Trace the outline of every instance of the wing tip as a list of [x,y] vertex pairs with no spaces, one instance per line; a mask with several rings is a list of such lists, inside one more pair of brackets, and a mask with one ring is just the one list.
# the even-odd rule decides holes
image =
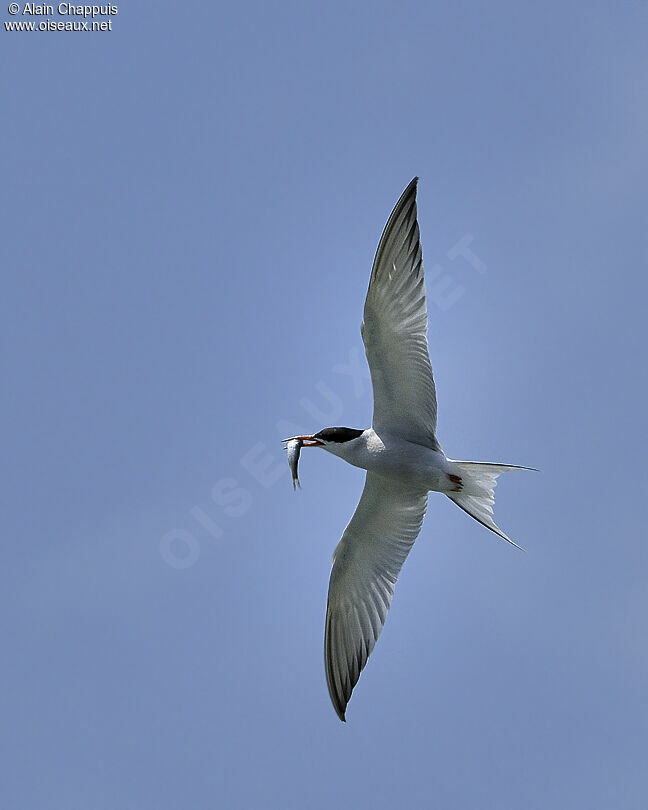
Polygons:
[[412,218],[416,226],[417,214],[416,207],[417,187],[419,179],[416,175],[409,183],[400,196],[391,213],[384,228],[375,255],[370,280],[370,285],[376,275],[386,243],[388,242],[390,234],[399,218],[407,211],[407,218]]
[[402,210],[409,204],[414,203],[415,205],[419,177],[415,176],[408,184],[400,196],[392,211],[384,230],[383,235],[388,232],[390,224],[394,222]]
[[416,198],[417,189],[419,180],[419,176],[415,176],[409,183],[406,187],[401,196],[398,203],[396,204],[395,208],[397,208],[400,202],[404,201],[412,195]]
[[342,722],[346,722],[346,712],[348,704],[348,700],[336,687],[334,678],[332,672],[328,666],[329,662],[327,660],[327,666],[326,670],[327,678],[327,684],[331,703],[337,716]]

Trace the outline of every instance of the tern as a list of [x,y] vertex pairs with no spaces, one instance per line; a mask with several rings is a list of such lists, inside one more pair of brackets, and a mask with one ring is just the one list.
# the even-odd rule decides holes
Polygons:
[[373,386],[374,402],[372,426],[366,430],[332,426],[313,434],[292,437],[301,447],[318,447],[366,471],[365,487],[356,509],[334,553],[328,593],[325,629],[325,668],[329,694],[338,717],[344,722],[348,702],[385,623],[399,573],[420,531],[426,511],[429,491],[442,492],[473,518],[505,540],[519,548],[493,521],[494,489],[499,475],[511,469],[534,469],[515,465],[453,460],[445,455],[436,437],[437,399],[427,340],[428,319],[416,199],[418,178],[411,180],[390,215],[377,248],[365,303],[361,330]]

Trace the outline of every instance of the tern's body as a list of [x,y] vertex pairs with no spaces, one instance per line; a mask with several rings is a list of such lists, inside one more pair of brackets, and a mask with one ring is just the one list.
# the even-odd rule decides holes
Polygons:
[[372,427],[363,431],[359,437],[345,442],[331,444],[327,449],[352,465],[402,483],[428,491],[447,492],[456,491],[458,484],[450,479],[448,475],[459,475],[458,470],[452,461],[447,458],[441,450],[422,445],[385,431],[378,434]]
[[385,622],[399,572],[420,530],[431,490],[441,492],[483,525],[512,543],[493,521],[494,489],[498,475],[514,467],[508,465],[448,460],[436,437],[437,409],[436,390],[428,351],[427,314],[422,257],[417,219],[415,178],[406,188],[390,216],[377,249],[365,304],[362,333],[374,391],[373,425],[365,430],[340,427],[326,428],[314,434],[294,438],[288,448],[295,479],[297,467],[296,447],[319,447],[367,471],[364,490],[354,514],[336,548],[329,586],[325,636],[325,666],[329,693],[338,716],[344,721],[347,703]]

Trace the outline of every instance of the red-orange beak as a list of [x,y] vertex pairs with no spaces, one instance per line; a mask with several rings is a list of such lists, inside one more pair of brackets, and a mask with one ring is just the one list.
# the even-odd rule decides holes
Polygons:
[[314,447],[323,446],[323,442],[316,438],[312,435],[302,435],[293,437],[282,441],[290,441],[297,440],[301,441],[303,447]]

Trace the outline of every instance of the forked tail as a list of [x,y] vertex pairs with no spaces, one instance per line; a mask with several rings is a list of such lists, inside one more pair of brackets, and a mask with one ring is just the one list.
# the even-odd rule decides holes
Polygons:
[[478,462],[458,461],[452,462],[458,468],[461,481],[459,490],[446,493],[449,498],[476,520],[505,540],[523,551],[524,549],[508,537],[496,524],[493,519],[494,491],[497,484],[497,478],[504,472],[517,469],[530,470],[535,468]]

